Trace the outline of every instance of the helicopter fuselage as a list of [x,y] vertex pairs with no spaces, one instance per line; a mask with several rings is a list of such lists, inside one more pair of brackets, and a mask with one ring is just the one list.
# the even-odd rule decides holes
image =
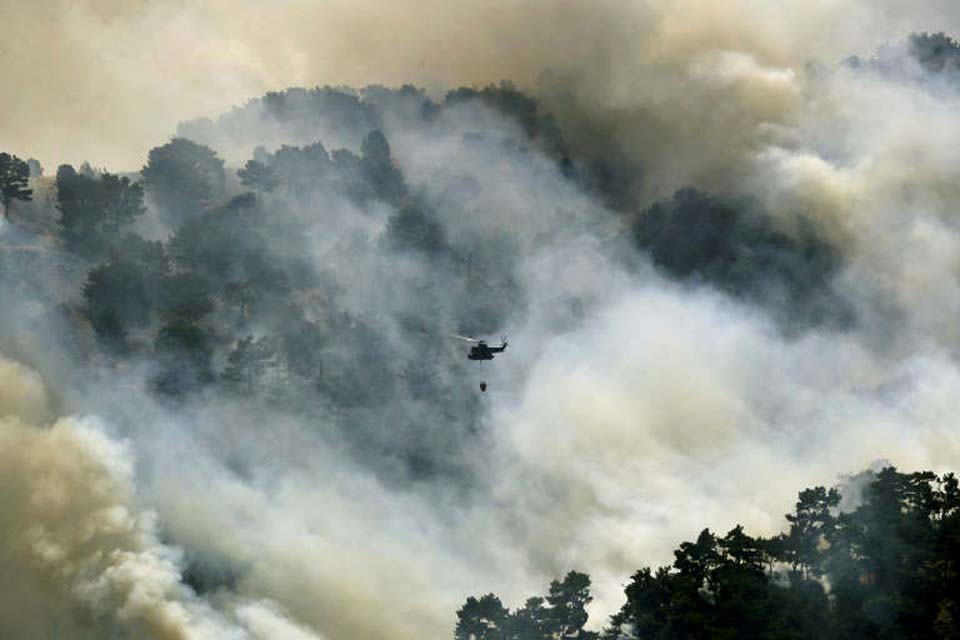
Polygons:
[[467,358],[473,360],[494,360],[494,354],[505,351],[507,344],[505,343],[498,347],[491,347],[481,341],[478,345],[471,348]]

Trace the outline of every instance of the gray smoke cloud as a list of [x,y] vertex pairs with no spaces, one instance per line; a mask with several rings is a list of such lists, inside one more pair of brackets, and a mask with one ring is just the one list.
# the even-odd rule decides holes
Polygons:
[[17,575],[17,588],[5,589],[0,599],[4,634],[14,638],[41,637],[148,637],[169,640],[216,638],[279,638],[305,640],[319,637],[288,620],[277,605],[265,601],[245,602],[236,607],[234,623],[205,604],[181,582],[180,551],[162,544],[156,536],[156,513],[139,509],[135,501],[133,455],[123,443],[110,438],[94,420],[61,419],[49,425],[33,422],[50,411],[39,375],[20,364],[0,358],[0,376],[5,392],[0,399],[0,501],[2,505],[0,563],[10,575]]
[[[0,22],[5,36],[0,48],[10,79],[0,90],[0,144],[18,154],[33,154],[46,165],[85,160],[117,170],[139,169],[147,150],[163,141],[181,120],[214,115],[261,93],[291,85],[397,83],[409,82],[442,90],[459,84],[496,82],[506,77],[531,87],[546,69],[574,77],[563,93],[577,104],[567,117],[586,117],[594,134],[619,139],[627,154],[641,146],[650,149],[675,172],[701,174],[704,155],[730,159],[750,140],[757,116],[777,123],[792,101],[776,87],[778,74],[799,69],[807,61],[862,53],[912,30],[951,30],[960,18],[949,0],[928,1],[921,6],[899,0],[809,3],[792,0],[774,5],[757,0],[710,1],[620,0],[580,3],[551,0],[448,3],[436,0],[410,2],[285,0],[271,5],[223,0],[201,3],[161,0],[133,4],[119,0],[84,0],[69,3],[43,0],[29,3],[4,2],[0,7]],[[725,84],[689,82],[690,66],[726,65]],[[652,122],[664,132],[636,140],[616,120],[624,124]],[[71,144],[63,145],[63,131],[71,131]],[[758,84],[744,81],[758,75],[767,79]]]
[[[595,582],[594,622],[621,605],[621,583],[639,566],[669,560],[670,549],[705,526],[775,532],[796,491],[885,459],[905,468],[956,469],[960,456],[956,425],[960,380],[956,357],[960,239],[952,216],[957,174],[956,91],[834,66],[835,61],[916,29],[951,29],[960,18],[951,3],[763,2],[439,3],[311,3],[292,0],[269,7],[234,3],[6,3],[0,10],[16,83],[6,83],[0,122],[0,147],[52,162],[81,159],[133,168],[185,118],[215,115],[262,90],[315,82],[414,82],[437,87],[510,78],[539,89],[545,107],[556,114],[573,148],[587,157],[611,154],[631,170],[630,189],[645,203],[687,184],[756,198],[784,228],[808,215],[844,258],[834,288],[857,312],[854,327],[819,327],[787,338],[768,312],[700,285],[670,281],[645,263],[629,271],[615,257],[621,220],[562,176],[549,157],[496,144],[498,136],[523,137],[516,124],[475,103],[451,110],[429,130],[398,114],[381,123],[404,175],[443,216],[445,234],[454,247],[505,241],[524,304],[507,315],[512,349],[482,374],[490,383],[477,439],[465,438],[430,406],[399,395],[382,423],[362,414],[370,441],[383,449],[434,448],[459,472],[451,478],[413,482],[336,431],[334,410],[317,403],[310,418],[269,405],[219,396],[176,411],[127,390],[150,375],[147,363],[91,381],[70,368],[57,324],[37,324],[37,304],[75,292],[83,270],[65,263],[48,276],[30,269],[37,254],[3,221],[0,295],[23,303],[0,308],[2,348],[50,378],[50,391],[31,368],[0,359],[1,564],[24,576],[24,589],[0,596],[0,618],[22,625],[3,629],[13,637],[302,638],[415,638],[448,636],[463,597],[492,590],[514,605],[570,568],[591,572]],[[326,192],[291,214],[309,223],[301,244],[318,279],[342,287],[344,307],[357,314],[417,308],[429,298],[410,284],[443,278],[419,258],[369,253],[383,236],[390,207],[362,209]],[[248,157],[256,143],[356,145],[365,131],[276,131],[251,120],[238,137],[217,133],[209,142],[235,163]],[[201,566],[212,585],[189,587],[188,565]],[[464,135],[479,131],[489,137],[464,151]],[[270,240],[277,259],[292,248],[280,236]],[[394,350],[404,348],[395,328],[383,330]],[[461,354],[446,343],[434,362]],[[303,308],[321,317],[322,297]],[[51,132],[74,131],[69,146]],[[440,280],[441,300],[456,285]],[[417,425],[400,429],[398,415]]]

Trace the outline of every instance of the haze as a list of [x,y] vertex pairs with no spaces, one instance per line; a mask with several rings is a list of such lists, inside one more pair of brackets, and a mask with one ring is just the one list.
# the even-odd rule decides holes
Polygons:
[[622,100],[637,67],[673,55],[687,60],[714,49],[748,50],[773,65],[800,65],[812,58],[828,60],[866,50],[911,31],[952,29],[959,10],[947,0],[923,3],[820,0],[816,2],[736,0],[722,3],[701,0],[572,2],[568,0],[413,1],[349,0],[212,1],[162,0],[93,0],[17,2],[0,1],[0,56],[7,78],[0,89],[0,147],[38,158],[45,166],[86,161],[118,171],[138,170],[148,149],[166,140],[181,120],[219,114],[251,97],[287,86],[397,84],[411,83],[441,92],[448,87],[511,80],[530,87],[545,69],[575,69],[587,74],[607,99]]

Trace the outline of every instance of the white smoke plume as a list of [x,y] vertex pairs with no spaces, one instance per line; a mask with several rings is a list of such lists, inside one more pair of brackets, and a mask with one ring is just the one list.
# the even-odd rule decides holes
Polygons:
[[[796,491],[886,459],[903,468],[955,469],[960,464],[958,334],[960,242],[954,213],[958,179],[958,93],[947,88],[849,69],[835,63],[916,31],[960,27],[953,3],[724,1],[559,3],[312,3],[290,0],[268,8],[252,3],[7,3],[0,8],[16,81],[3,85],[0,147],[53,162],[84,159],[132,169],[185,118],[215,115],[262,91],[292,84],[415,82],[438,88],[510,77],[539,91],[544,108],[555,113],[573,148],[590,158],[611,154],[631,169],[629,189],[644,204],[690,184],[756,200],[784,227],[807,215],[844,258],[834,288],[856,311],[853,327],[820,327],[787,337],[765,311],[699,285],[670,282],[646,265],[630,273],[608,254],[620,219],[562,177],[547,158],[489,147],[463,154],[462,135],[479,127],[516,136],[517,126],[482,108],[451,113],[438,131],[415,131],[402,117],[383,125],[405,177],[439,206],[464,174],[487,186],[443,220],[451,240],[502,233],[523,250],[514,271],[531,298],[510,322],[511,351],[487,371],[488,432],[464,445],[461,462],[474,482],[468,490],[426,482],[393,486],[331,433],[333,419],[321,405],[312,421],[222,398],[177,413],[111,386],[123,372],[71,405],[100,419],[59,419],[36,372],[0,359],[0,567],[22,577],[22,588],[0,594],[2,630],[13,638],[57,637],[258,638],[413,638],[450,636],[456,609],[466,596],[493,590],[514,606],[569,569],[588,571],[595,579],[594,627],[622,603],[621,584],[639,566],[669,561],[671,548],[706,526],[723,531],[739,522],[758,533],[777,532]],[[358,211],[334,201],[304,239],[318,273],[336,263],[350,311],[376,310],[408,295],[399,284],[431,277],[424,264],[398,260],[385,266],[352,247],[378,239],[386,212]],[[402,432],[387,420],[376,436],[426,448],[445,441],[444,421],[426,406],[420,431]],[[200,595],[185,583],[184,568],[192,562],[226,578]],[[42,348],[0,329],[0,337],[43,362]],[[224,152],[245,160],[251,150],[238,144]],[[60,49],[26,46],[56,38]],[[76,132],[69,146],[58,133]]]
[[318,637],[286,619],[276,606],[268,602],[241,604],[235,613],[242,625],[234,623],[199,600],[181,580],[179,551],[157,541],[154,513],[137,509],[131,453],[124,445],[107,437],[95,422],[61,418],[49,426],[32,422],[47,412],[44,389],[37,374],[11,361],[0,359],[0,382],[6,393],[0,399],[0,535],[0,562],[6,575],[16,580],[0,593],[0,614],[5,638],[67,637],[71,638],[144,637],[171,640],[248,638],[304,640]]

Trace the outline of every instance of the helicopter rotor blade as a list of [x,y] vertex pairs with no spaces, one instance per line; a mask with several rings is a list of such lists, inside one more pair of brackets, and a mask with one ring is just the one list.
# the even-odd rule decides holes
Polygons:
[[456,334],[450,334],[451,337],[473,343],[476,343],[481,342],[477,339],[473,338]]

